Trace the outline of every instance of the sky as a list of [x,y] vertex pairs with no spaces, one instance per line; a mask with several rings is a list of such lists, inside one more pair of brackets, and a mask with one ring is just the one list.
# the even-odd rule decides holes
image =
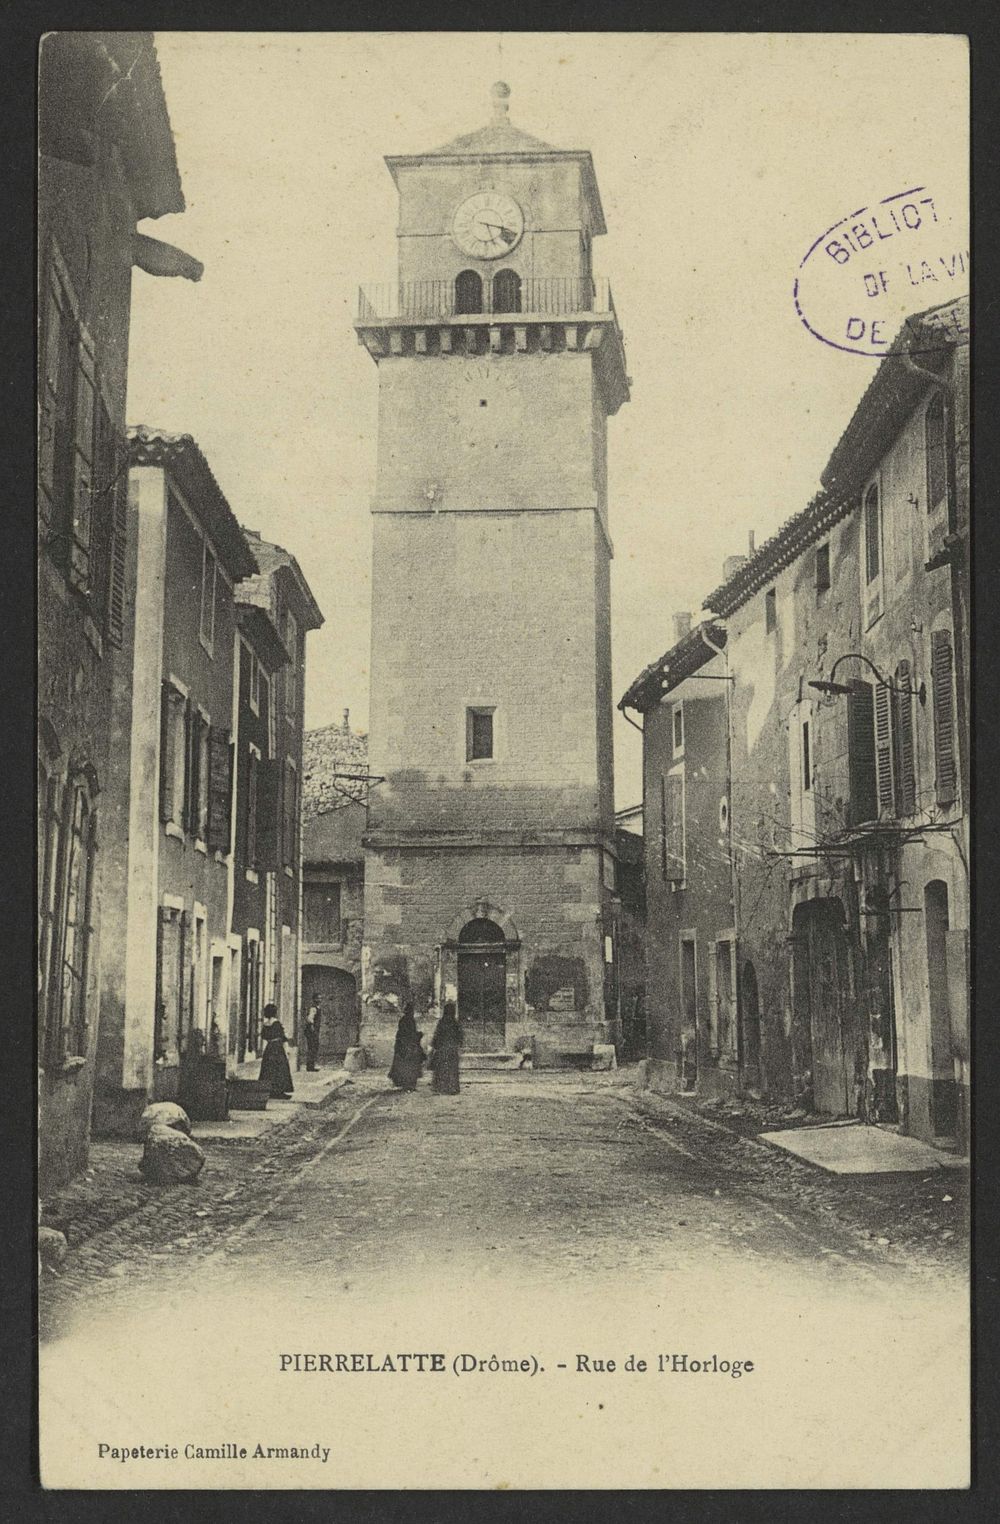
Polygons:
[[[337,722],[348,707],[354,729],[368,726],[371,501],[375,473],[377,369],[352,329],[358,285],[395,278],[396,195],[382,156],[430,149],[488,122],[492,82],[509,82],[511,122],[557,147],[592,151],[609,233],[594,244],[594,273],[610,279],[626,345],[633,398],[609,423],[614,691],[617,700],[640,670],[672,644],[672,613],[696,610],[722,579],[723,559],[763,540],[813,496],[824,465],[879,361],[820,342],[802,323],[792,296],[796,275],[828,325],[861,300],[862,252],[842,271],[832,259],[799,266],[816,239],[846,216],[915,186],[932,190],[940,225],[918,234],[929,262],[965,247],[968,154],[967,55],[963,38],[905,35],[158,32],[156,41],[188,209],[140,228],[183,248],[206,266],[200,283],[134,274],[128,420],[195,435],[239,520],[295,554],[326,618],[307,649],[306,726]],[[616,714],[616,799],[621,809],[641,798],[641,738]],[[898,294],[913,312],[958,293],[942,271],[937,282]]]

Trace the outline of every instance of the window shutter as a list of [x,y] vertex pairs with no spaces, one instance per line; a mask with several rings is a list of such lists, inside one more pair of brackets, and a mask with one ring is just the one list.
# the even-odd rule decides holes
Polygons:
[[229,853],[231,840],[232,749],[228,730],[212,726],[209,735],[208,847],[212,850]]
[[854,825],[873,820],[877,815],[875,751],[874,704],[871,684],[855,681],[848,699],[848,752],[850,797],[848,808],[848,824]]
[[173,700],[171,687],[165,681],[161,688],[161,740],[160,763],[160,819],[165,822],[174,819],[174,807],[173,792],[176,758],[175,748],[177,739],[175,726],[173,722]]
[[297,804],[297,774],[291,763],[286,759],[284,767],[283,814],[283,860],[286,865],[293,866],[295,861]]
[[263,760],[259,765],[257,792],[257,828],[256,832],[257,852],[257,866],[264,870],[275,870],[281,865],[281,773],[279,760]]
[[665,819],[665,877],[669,882],[678,883],[683,882],[685,875],[683,816],[683,776],[677,772],[664,777]]
[[70,560],[70,578],[76,586],[86,590],[89,584],[89,566],[93,505],[94,448],[96,401],[94,361],[87,337],[81,330],[76,381],[74,439],[72,541]]
[[932,686],[936,768],[936,792],[938,804],[943,806],[952,803],[956,796],[956,773],[953,688],[953,657],[950,631],[939,630],[932,633],[931,644]]
[[111,496],[112,515],[107,620],[107,636],[112,645],[120,646],[123,641],[126,591],[126,562],[128,495],[128,466],[127,445],[116,433],[114,440],[113,460],[114,484]]
[[895,766],[895,794],[896,812],[899,817],[913,816],[916,808],[916,791],[912,695],[910,691],[911,681],[911,668],[908,660],[901,660],[897,668],[893,712],[895,721],[893,741]]
[[49,524],[53,516],[58,405],[58,388],[63,316],[54,282],[50,280],[46,287],[46,312],[45,343],[39,402],[39,476],[41,491],[39,509],[43,523]]
[[874,708],[877,787],[879,815],[884,811],[891,813],[893,805],[893,789],[890,699],[889,689],[885,683],[879,681],[875,687]]

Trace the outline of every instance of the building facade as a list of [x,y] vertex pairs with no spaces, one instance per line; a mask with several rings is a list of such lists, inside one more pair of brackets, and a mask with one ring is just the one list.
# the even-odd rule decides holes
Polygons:
[[455,997],[469,1048],[491,1051],[533,1044],[540,1063],[585,1053],[620,1030],[615,977],[615,853],[611,716],[607,419],[629,397],[622,340],[608,289],[591,275],[591,241],[606,230],[589,152],[557,150],[511,126],[507,118],[507,86],[495,86],[492,123],[433,152],[387,159],[400,201],[398,282],[362,291],[356,331],[379,368],[379,436],[374,515],[370,765],[382,782],[372,791],[367,828],[361,1042],[381,1062],[390,1050],[398,1000],[411,996],[421,1008]]
[[742,1068],[744,1083],[754,1085],[755,1053],[743,1051],[736,1019],[736,940],[729,814],[728,673],[725,656],[726,632],[720,621],[708,620],[691,629],[690,615],[675,615],[675,644],[639,676],[619,705],[642,714],[646,913],[644,943],[647,1048],[651,1074],[659,1084],[712,1095],[733,1093],[738,1087]]
[[304,752],[303,821],[303,906],[301,1008],[306,1011],[314,999],[321,1009],[320,1056],[322,1063],[340,1059],[359,1042],[361,972],[364,912],[365,837],[368,789],[367,737],[350,729],[349,712],[345,710],[342,724],[306,732]]
[[38,927],[39,1165],[42,1190],[60,1184],[86,1164],[101,989],[105,849],[114,827],[107,805],[113,739],[112,692],[120,671],[123,630],[127,616],[125,411],[132,266],[191,275],[201,272],[194,262],[136,233],[137,221],[183,211],[184,201],[152,37],[144,33],[50,33],[42,39],[39,58],[39,354]]
[[[276,1004],[285,1032],[298,1046],[303,1015],[299,1008],[300,926],[302,884],[300,839],[303,756],[306,637],[309,631],[320,628],[324,619],[295,557],[283,548],[265,540],[256,531],[245,529],[246,542],[260,570],[240,587],[240,599],[263,608],[278,633],[289,659],[275,670],[271,684],[271,756],[274,766],[267,770],[269,792],[259,797],[261,831],[274,816],[277,834],[274,870],[267,870],[264,945],[261,960],[264,1002]],[[251,1048],[247,1056],[258,1056]]]
[[[722,651],[700,673],[726,677],[718,724],[696,723],[697,674],[677,670],[684,640],[638,679],[624,699],[644,711],[647,955],[654,1078],[667,1085],[710,1090],[701,1035],[694,1069],[684,1060],[685,1034],[723,1032],[718,958],[708,960],[715,985],[698,972],[697,941],[733,941],[725,989],[729,1042],[719,1041],[715,1080],[825,1114],[891,1125],[935,1144],[964,1149],[968,1138],[969,1036],[968,915],[968,361],[966,304],[958,302],[909,320],[877,372],[825,469],[821,493],[752,555],[727,564],[725,581],[706,601]],[[727,802],[732,918],[727,932],[724,875],[699,911],[687,911],[687,861],[719,848],[722,804]],[[668,806],[682,746],[680,866],[666,893],[654,881],[654,858],[670,864],[677,811]],[[719,789],[719,813],[693,805],[692,772],[710,779],[728,750],[728,788]],[[684,964],[684,920],[696,952]],[[707,748],[694,754],[696,727]]]
[[234,672],[236,680],[234,852],[232,866],[232,921],[230,931],[230,1013],[227,1048],[230,1070],[261,1054],[262,1013],[266,999],[265,970],[274,967],[272,910],[276,894],[274,877],[282,868],[280,824],[280,765],[275,746],[275,676],[290,659],[268,608],[245,600],[242,587],[237,589]]
[[117,933],[105,946],[93,1129],[103,1135],[133,1136],[138,1116],[150,1099],[176,1099],[183,1089],[183,1063],[203,1053],[225,1054],[230,1005],[232,885],[235,584],[257,570],[237,522],[194,439],[141,427],[129,430],[128,584],[135,589],[121,653],[128,670],[115,688],[109,793],[117,823],[106,849],[106,906]]

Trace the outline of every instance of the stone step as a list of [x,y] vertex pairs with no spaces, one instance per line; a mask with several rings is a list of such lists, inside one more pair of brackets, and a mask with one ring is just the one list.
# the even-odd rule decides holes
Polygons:
[[519,1070],[524,1062],[525,1055],[519,1052],[471,1052],[462,1050],[461,1067],[468,1071],[486,1071]]

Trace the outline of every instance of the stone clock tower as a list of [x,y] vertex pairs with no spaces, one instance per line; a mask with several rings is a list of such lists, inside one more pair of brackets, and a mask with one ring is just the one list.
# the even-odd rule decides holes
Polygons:
[[379,368],[379,435],[374,517],[370,772],[384,780],[372,789],[368,822],[361,1042],[377,1063],[390,1051],[399,1002],[413,997],[418,1012],[456,998],[467,1050],[514,1054],[533,1047],[538,1064],[576,1061],[617,1034],[618,999],[613,788],[606,421],[629,397],[623,344],[609,290],[591,274],[591,241],[606,230],[590,153],[554,149],[508,122],[508,86],[497,84],[491,124],[431,152],[386,159],[399,194],[397,283],[362,289],[356,331]]

